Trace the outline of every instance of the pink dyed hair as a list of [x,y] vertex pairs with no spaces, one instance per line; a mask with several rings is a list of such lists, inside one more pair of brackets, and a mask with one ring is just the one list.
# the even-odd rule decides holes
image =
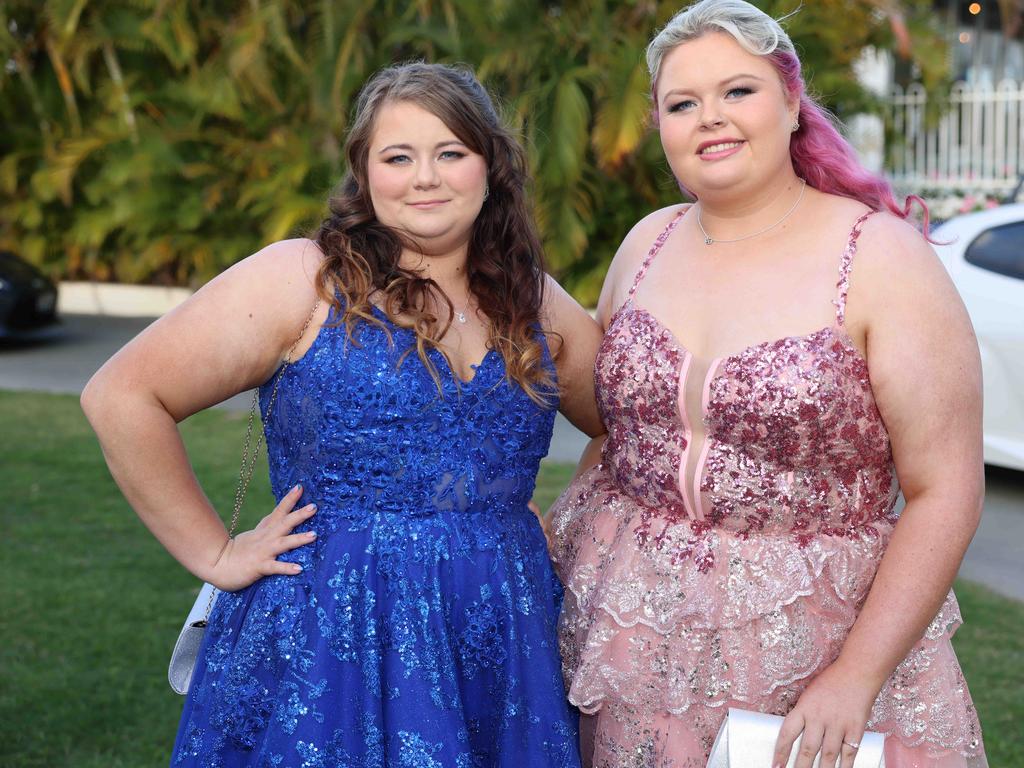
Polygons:
[[908,195],[902,208],[898,203],[891,186],[885,178],[864,168],[850,143],[841,135],[829,113],[807,94],[798,57],[793,53],[778,48],[766,56],[779,74],[788,93],[799,100],[798,128],[791,137],[790,150],[794,171],[812,187],[821,191],[858,200],[877,211],[886,210],[905,220],[910,217],[913,203],[917,202],[922,210],[922,232],[927,239],[929,232],[929,210],[923,199],[916,195]]

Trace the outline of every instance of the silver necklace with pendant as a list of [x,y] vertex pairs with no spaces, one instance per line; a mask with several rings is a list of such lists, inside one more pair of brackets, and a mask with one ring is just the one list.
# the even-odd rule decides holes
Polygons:
[[701,218],[701,211],[698,203],[696,218],[698,225],[703,235],[705,245],[709,246],[715,243],[732,243],[746,240],[765,233],[781,224],[784,221],[794,212],[801,201],[806,187],[806,180],[801,179],[802,185],[797,199],[791,207],[782,217],[772,224],[751,234],[737,238],[729,239],[719,239],[713,238],[708,234],[703,225]]

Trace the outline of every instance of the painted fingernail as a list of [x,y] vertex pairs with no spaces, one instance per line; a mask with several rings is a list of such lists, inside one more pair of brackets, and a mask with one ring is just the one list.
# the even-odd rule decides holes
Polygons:
[[316,512],[317,510],[317,505],[314,503],[312,503],[308,505],[308,509],[312,512]]
[[300,564],[293,564],[292,569],[293,573],[298,573],[302,572],[303,568]]
[[309,538],[316,538],[317,535],[315,531],[310,531],[306,533]]

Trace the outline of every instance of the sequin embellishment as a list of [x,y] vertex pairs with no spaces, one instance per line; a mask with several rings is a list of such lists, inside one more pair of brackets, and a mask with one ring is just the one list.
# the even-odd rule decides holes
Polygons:
[[[391,326],[394,346],[380,327],[360,325],[357,345],[349,342],[343,327],[325,324],[310,351],[282,374],[276,407],[266,429],[272,488],[277,499],[299,481],[305,486],[301,505],[315,500],[319,513],[295,531],[315,529],[317,541],[280,557],[304,565],[299,577],[269,577],[217,601],[186,703],[172,760],[172,767],[280,766],[284,768],[478,768],[520,765],[579,768],[576,719],[565,699],[555,630],[563,591],[552,569],[543,532],[527,504],[551,436],[555,410],[541,408],[507,380],[501,355],[488,352],[471,381],[457,384],[439,352],[433,360],[445,376],[441,395],[416,354],[404,355],[411,341],[410,332]],[[264,409],[269,393],[265,385],[261,392]]]
[[[836,658],[866,596],[897,519],[894,506],[898,490],[888,436],[874,401],[866,363],[845,332],[845,303],[857,238],[867,214],[856,222],[840,262],[835,324],[813,333],[756,344],[711,366],[706,384],[705,441],[693,480],[698,495],[689,509],[679,471],[689,442],[679,386],[687,374],[689,353],[655,317],[634,302],[636,287],[683,213],[678,215],[653,245],[624,304],[612,318],[595,366],[598,400],[609,434],[600,464],[571,484],[553,508],[556,568],[567,588],[559,635],[570,701],[593,718],[595,768],[702,768],[728,705],[785,714],[811,679]],[[952,592],[929,629],[879,693],[868,727],[889,733],[889,764],[980,768],[986,765],[977,716],[948,639],[961,620]],[[920,764],[892,759],[905,753]]]

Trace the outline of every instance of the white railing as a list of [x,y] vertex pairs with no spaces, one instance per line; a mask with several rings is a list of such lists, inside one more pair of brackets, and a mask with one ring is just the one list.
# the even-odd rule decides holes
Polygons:
[[927,96],[923,86],[912,84],[905,92],[895,86],[888,101],[885,118],[890,145],[887,149],[886,170],[894,185],[903,190],[963,190],[975,192],[1005,192],[1014,188],[1024,168],[1024,84],[1006,79],[996,86],[957,83],[952,87],[948,103],[937,120],[926,121]]

